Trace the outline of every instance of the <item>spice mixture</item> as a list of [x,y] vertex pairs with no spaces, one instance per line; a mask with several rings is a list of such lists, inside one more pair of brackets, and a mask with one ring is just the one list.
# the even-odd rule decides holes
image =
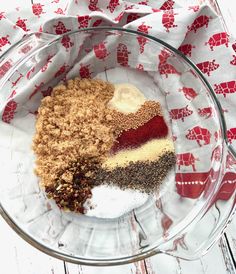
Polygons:
[[147,122],[143,124],[136,129],[130,128],[129,130],[125,130],[121,132],[121,133],[116,140],[112,148],[112,152],[116,152],[122,149],[129,148],[135,148],[155,138],[159,138],[166,137],[168,133],[168,128],[164,120],[163,116],[156,115],[156,116],[152,118]]
[[106,156],[111,148],[116,138],[114,125],[111,123],[113,111],[105,106],[113,96],[114,88],[112,84],[99,80],[76,79],[68,81],[67,85],[60,85],[54,88],[51,95],[44,98],[40,106],[36,126],[36,133],[33,142],[33,149],[37,157],[36,164],[36,173],[41,179],[41,183],[49,194],[49,197],[54,198],[61,207],[81,212],[83,211],[83,203],[88,198],[91,193],[92,182],[91,178],[93,171]]
[[78,212],[85,213],[84,204],[91,197],[93,188],[102,185],[113,185],[125,189],[136,189],[142,192],[149,193],[156,190],[175,162],[174,148],[171,140],[167,138],[168,128],[165,122],[159,102],[148,101],[137,88],[129,84],[114,85],[98,79],[76,79],[70,80],[64,85],[59,85],[54,88],[51,95],[44,98],[39,109],[36,125],[36,132],[33,142],[33,149],[36,155],[36,174],[40,177],[42,185],[49,198],[53,198],[60,208]]
[[127,166],[132,162],[143,161],[141,162],[150,161],[157,161],[160,157],[161,156],[169,152],[173,152],[174,149],[172,140],[171,140],[167,138],[162,138],[164,139],[154,139],[140,146],[135,149],[128,149],[122,150],[118,152],[115,154],[113,154],[109,157],[103,162],[102,167],[110,170],[115,168],[118,167],[122,167]]
[[149,101],[145,101],[138,110],[134,113],[130,113],[126,114],[121,112],[114,112],[114,118],[113,122],[120,130],[120,131],[132,129],[137,129],[141,126],[148,122],[151,119],[157,116],[163,116],[160,103],[159,102]]
[[97,172],[96,177],[96,181],[99,185],[102,184],[111,184],[116,185],[123,189],[129,188],[138,189],[143,192],[150,193],[154,191],[159,187],[161,182],[166,176],[172,166],[175,162],[175,154],[172,152],[167,152],[161,156],[157,161],[149,161],[141,162],[143,161],[131,162],[127,167],[118,167],[112,170],[101,169]]

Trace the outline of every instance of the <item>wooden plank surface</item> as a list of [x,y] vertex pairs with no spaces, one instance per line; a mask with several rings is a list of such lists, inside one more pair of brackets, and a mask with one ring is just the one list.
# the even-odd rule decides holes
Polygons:
[[225,238],[225,242],[227,245],[228,246],[230,255],[231,255],[232,263],[236,269],[236,216],[234,216],[234,218],[231,223],[228,227],[224,236]]
[[[162,254],[136,263],[123,266],[109,267],[102,267],[96,268],[66,263],[48,256],[44,254],[32,247],[24,241],[12,230],[9,227],[1,217],[0,220],[0,255],[1,269],[0,273],[23,274],[143,274],[147,273],[152,274],[190,274],[231,274],[236,273],[235,263],[236,253],[236,216],[228,227],[224,237],[203,257],[196,261],[190,262],[181,260]],[[234,21],[234,12],[236,9],[236,1],[228,0],[218,0],[222,12],[228,23]],[[228,24],[230,31],[236,35],[236,26],[230,23]],[[27,2],[24,0],[17,0],[15,6],[19,5],[22,1]]]
[[218,5],[224,21],[228,32],[232,34],[235,38],[236,36],[236,18],[235,14],[236,10],[236,1],[232,0],[217,0]]
[[[37,250],[27,243],[16,234],[0,216],[0,269],[1,267],[0,273],[3,274],[11,273],[12,274],[65,274],[63,261],[58,260],[51,257]],[[2,272],[3,269],[7,272]]]
[[[108,267],[101,267],[97,268],[66,263],[48,256],[37,250],[28,244],[23,240],[11,229],[9,227],[1,217],[0,219],[0,241],[1,269],[8,269],[7,273],[16,274],[99,274],[143,274],[147,273],[152,274],[177,274],[187,274],[191,272],[191,274],[232,274],[236,273],[236,269],[235,267],[225,238],[213,247],[204,257],[199,260],[190,262],[177,259],[163,254],[132,264],[122,266]],[[230,245],[231,252],[236,256],[236,217],[227,228],[227,239]]]
[[[73,274],[77,273],[84,274],[108,274],[112,273],[117,274],[146,274],[144,273],[153,274],[190,274],[236,274],[236,269],[228,246],[224,235],[221,240],[213,246],[207,254],[200,259],[195,261],[188,261],[180,260],[164,254],[157,255],[140,262],[123,266],[111,267],[101,267],[97,268],[85,266],[76,265],[65,263],[66,267],[66,274]],[[230,248],[235,255],[236,259],[236,219],[235,217],[231,224],[228,228],[226,234],[230,242]]]

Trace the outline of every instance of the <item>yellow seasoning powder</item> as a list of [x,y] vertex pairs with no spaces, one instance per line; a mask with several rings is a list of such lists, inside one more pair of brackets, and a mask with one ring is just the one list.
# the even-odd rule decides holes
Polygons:
[[172,152],[174,151],[174,147],[173,142],[171,139],[154,139],[135,149],[129,150],[123,150],[114,155],[110,156],[108,159],[103,162],[102,167],[109,170],[113,169],[117,167],[123,167],[127,166],[131,163],[129,162],[146,161],[155,161],[157,160],[167,152]]

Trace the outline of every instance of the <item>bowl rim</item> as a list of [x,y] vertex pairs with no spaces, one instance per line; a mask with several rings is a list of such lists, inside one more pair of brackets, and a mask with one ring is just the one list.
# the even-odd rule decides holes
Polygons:
[[[51,40],[45,45],[48,46],[59,41],[62,37],[84,32],[89,31],[119,31],[125,33],[132,34],[145,37],[154,42],[156,42],[165,47],[179,56],[190,66],[206,86],[218,113],[218,118],[222,132],[222,142],[225,142],[228,149],[232,155],[236,158],[236,152],[227,137],[227,128],[222,107],[212,87],[199,68],[187,57],[180,51],[164,41],[151,35],[139,32],[128,28],[110,27],[103,26],[105,27],[95,27],[83,28],[65,33],[60,35],[57,35],[40,32],[34,32],[25,36],[26,39],[35,35],[39,37],[46,35]],[[0,201],[0,214],[15,232],[34,247],[51,256],[73,263],[94,266],[106,266],[126,264],[141,260],[159,253],[167,253],[156,246],[150,248],[137,254],[130,256],[125,256],[120,258],[102,259],[87,259],[70,255],[65,253],[51,248],[41,242],[38,241],[33,237],[25,232],[13,219],[5,210]],[[0,62],[13,49],[22,42],[22,39],[8,48],[0,57]],[[203,215],[207,206],[205,204],[197,214]],[[178,233],[182,230],[186,229],[186,224]],[[168,241],[172,239],[175,235],[168,238]],[[38,50],[42,50],[41,46]],[[209,201],[211,197],[210,195]]]

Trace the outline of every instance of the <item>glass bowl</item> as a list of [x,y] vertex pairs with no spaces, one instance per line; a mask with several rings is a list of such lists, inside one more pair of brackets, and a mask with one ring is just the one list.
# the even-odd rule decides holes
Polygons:
[[[179,51],[157,38],[127,29],[102,27],[78,30],[60,35],[52,35],[44,33],[35,33],[28,36],[10,48],[0,59],[0,113],[1,117],[0,130],[0,169],[2,177],[0,185],[0,213],[13,229],[34,246],[48,254],[71,262],[92,265],[113,265],[131,262],[159,253],[164,253],[184,259],[195,259],[204,253],[220,236],[234,210],[235,200],[235,172],[234,167],[235,153],[227,137],[227,131],[221,107],[212,88],[197,67]],[[42,98],[49,95],[56,84],[77,76],[84,78],[95,77],[115,83],[129,82],[139,88],[148,99],[160,101],[173,138],[176,157],[176,167],[164,181],[159,191],[148,196],[144,203],[117,216],[86,216],[60,210],[53,201],[48,199],[38,183],[38,179],[33,171],[35,158],[31,148],[35,127],[36,113]],[[121,196],[119,206],[125,206]]]

